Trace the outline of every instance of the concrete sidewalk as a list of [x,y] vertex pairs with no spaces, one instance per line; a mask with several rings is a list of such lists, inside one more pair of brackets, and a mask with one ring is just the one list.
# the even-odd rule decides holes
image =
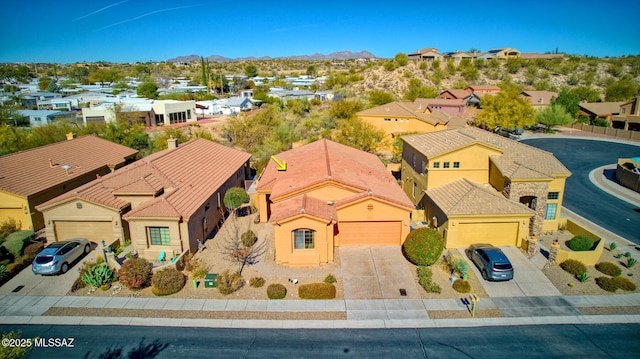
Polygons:
[[[425,300],[403,299],[353,300],[231,300],[197,299],[82,297],[60,296],[32,296],[0,295],[0,314],[3,324],[119,325],[175,326],[194,327],[237,328],[385,328],[460,327],[496,325],[632,323],[640,323],[640,315],[582,315],[580,307],[619,307],[640,306],[640,293],[600,296],[562,296],[503,298],[482,298],[477,305],[477,309],[498,309],[504,317],[452,319],[431,319],[427,312],[450,310],[467,312],[468,308],[460,299],[445,299]],[[226,312],[346,312],[346,320],[271,320],[170,318],[51,316],[42,315],[52,308],[69,308],[140,309],[145,311],[184,310]]]

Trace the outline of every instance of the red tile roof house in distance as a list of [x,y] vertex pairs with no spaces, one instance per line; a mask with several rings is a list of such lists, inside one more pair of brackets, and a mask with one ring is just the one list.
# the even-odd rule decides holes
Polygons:
[[203,139],[195,139],[178,146],[175,139],[170,139],[169,149],[151,155],[110,174],[104,176],[39,206],[47,222],[46,233],[49,242],[72,237],[83,237],[98,243],[104,240],[108,244],[121,240],[131,239],[132,249],[148,260],[155,260],[162,251],[168,259],[189,250],[194,252],[198,247],[198,240],[206,240],[223,218],[224,207],[223,198],[228,188],[242,186],[249,173],[250,154]]
[[271,222],[274,226],[276,253],[276,262],[290,266],[316,266],[333,261],[335,248],[340,246],[377,245],[401,245],[409,232],[410,214],[414,206],[377,156],[324,139],[275,155],[279,162],[286,161],[286,171],[278,171],[276,163],[271,160],[257,182],[257,199],[261,223]]
[[67,134],[67,140],[7,155],[0,157],[0,223],[12,218],[21,222],[22,229],[41,230],[45,225],[42,213],[37,210],[36,206],[95,179],[97,175],[104,175],[115,170],[136,159],[138,151],[91,135],[74,138],[73,134]]

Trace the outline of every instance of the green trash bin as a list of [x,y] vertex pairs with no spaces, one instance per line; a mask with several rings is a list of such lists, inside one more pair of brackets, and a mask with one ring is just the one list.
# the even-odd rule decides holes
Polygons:
[[204,283],[204,287],[207,288],[216,288],[217,286],[217,280],[218,274],[208,274],[205,276]]

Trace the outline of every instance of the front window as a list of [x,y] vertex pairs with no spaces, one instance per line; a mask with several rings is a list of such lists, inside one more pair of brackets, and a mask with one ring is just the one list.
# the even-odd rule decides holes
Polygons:
[[165,246],[170,244],[170,240],[169,227],[147,227],[148,231],[148,235],[149,241],[151,245],[165,245]]
[[294,239],[294,249],[314,249],[314,243],[315,231],[310,229],[300,229],[293,231]]
[[556,220],[557,204],[548,204],[546,205],[545,216],[545,220]]

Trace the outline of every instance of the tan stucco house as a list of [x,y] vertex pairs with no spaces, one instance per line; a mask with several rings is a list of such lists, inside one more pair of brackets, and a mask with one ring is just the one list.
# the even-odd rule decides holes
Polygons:
[[44,220],[41,212],[37,210],[36,206],[95,179],[97,175],[104,175],[134,161],[139,151],[91,135],[74,138],[73,134],[68,134],[67,141],[60,142],[7,155],[0,157],[0,223],[12,218],[21,223],[22,229],[31,230],[39,230],[44,228]]
[[473,243],[489,242],[498,245],[520,245],[523,239],[558,229],[566,178],[572,174],[550,153],[474,127],[456,129],[415,135],[403,136],[403,156],[401,170],[401,180],[404,191],[416,206],[425,210],[425,217],[429,225],[438,229],[447,241],[447,248],[466,246]]
[[249,164],[250,154],[203,139],[195,139],[178,146],[176,139],[169,139],[169,149],[151,155],[40,205],[38,209],[44,213],[47,240],[51,242],[76,237],[82,237],[98,243],[104,241],[109,244],[115,241],[131,240],[132,248],[145,258],[153,261],[162,251],[168,259],[187,250],[197,251],[198,240],[204,241],[213,231],[223,218],[224,207],[223,199],[227,189],[242,185],[249,174]]
[[273,223],[275,231],[276,262],[290,266],[316,266],[334,261],[335,246],[380,245],[401,246],[410,229],[410,214],[414,206],[382,163],[376,156],[347,146],[324,139],[275,155],[279,162],[286,162],[286,170],[278,170],[275,162],[271,160],[257,182],[257,201],[261,223]]

